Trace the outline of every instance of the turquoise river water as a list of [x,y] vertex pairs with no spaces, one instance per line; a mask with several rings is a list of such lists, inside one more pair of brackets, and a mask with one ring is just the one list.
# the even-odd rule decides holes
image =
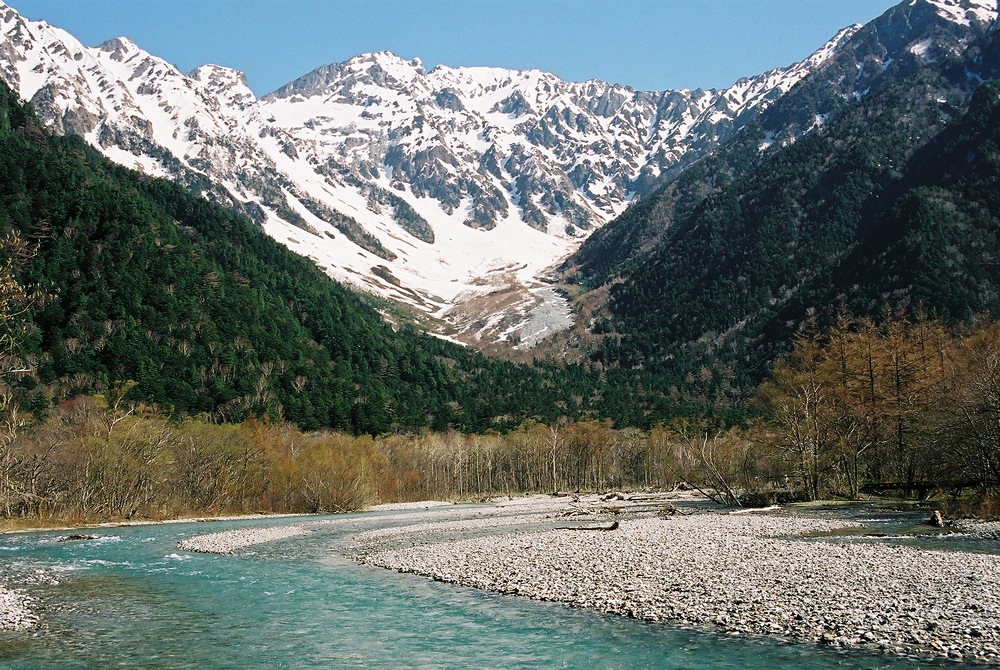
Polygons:
[[100,529],[96,540],[59,544],[60,532],[0,535],[0,569],[11,578],[41,570],[59,580],[59,585],[35,584],[25,588],[42,603],[42,629],[31,632],[0,632],[0,668],[19,670],[140,668],[144,669],[481,668],[669,668],[681,669],[792,668],[916,668],[928,664],[759,639],[743,639],[649,623],[515,597],[492,594],[364,566],[345,558],[342,549],[357,530],[378,526],[378,514],[366,514],[309,535],[264,545],[236,557],[185,553],[176,548],[176,541],[201,533],[251,525],[276,525],[276,520],[170,524]]

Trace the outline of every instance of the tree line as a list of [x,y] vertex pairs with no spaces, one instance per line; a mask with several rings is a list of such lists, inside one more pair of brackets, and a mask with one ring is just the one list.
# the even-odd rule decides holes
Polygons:
[[529,421],[506,433],[465,434],[455,431],[357,436],[328,430],[303,431],[293,425],[251,418],[239,424],[218,424],[195,418],[174,419],[129,398],[135,384],[117,384],[101,393],[64,402],[40,422],[5,398],[0,415],[0,513],[9,518],[85,521],[249,512],[334,512],[360,509],[374,503],[431,499],[473,500],[513,494],[693,487],[725,505],[741,505],[836,496],[850,499],[890,491],[908,495],[968,491],[995,502],[1000,490],[1000,323],[949,328],[940,320],[896,313],[879,321],[841,316],[830,330],[802,333],[789,356],[777,364],[755,398],[757,417],[737,427],[706,418],[680,418],[647,430],[614,427],[609,420],[586,419],[543,424]]
[[130,385],[121,385],[102,394],[66,401],[44,421],[36,424],[13,405],[5,405],[0,432],[0,516],[35,521],[89,522],[109,519],[168,518],[207,514],[341,512],[361,509],[375,503],[435,499],[467,500],[529,492],[617,489],[673,483],[669,462],[671,445],[663,431],[614,430],[608,421],[587,420],[554,425],[528,424],[508,433],[464,434],[455,431],[404,435],[358,436],[328,430],[304,432],[291,425],[252,418],[240,424],[214,424],[199,419],[173,420],[145,406],[123,402]]

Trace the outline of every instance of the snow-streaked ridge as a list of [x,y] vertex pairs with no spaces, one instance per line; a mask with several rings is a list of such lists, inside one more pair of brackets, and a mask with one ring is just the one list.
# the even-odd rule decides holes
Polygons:
[[[0,74],[56,132],[81,134],[113,160],[148,173],[185,181],[204,174],[218,186],[210,196],[243,209],[274,238],[313,260],[336,278],[452,321],[460,331],[507,336],[517,332],[517,319],[494,319],[487,312],[502,303],[517,313],[530,311],[546,270],[573,251],[591,231],[618,215],[637,197],[649,192],[666,174],[714,149],[843,49],[862,26],[847,27],[803,62],[739,81],[724,90],[641,91],[604,81],[566,82],[549,73],[485,67],[436,67],[428,72],[421,61],[381,51],[322,67],[259,99],[238,70],[209,64],[185,73],[123,37],[89,48],[66,32],[40,21],[28,21],[0,0]],[[996,20],[984,0],[927,0],[953,21]],[[515,291],[517,299],[490,297]]]

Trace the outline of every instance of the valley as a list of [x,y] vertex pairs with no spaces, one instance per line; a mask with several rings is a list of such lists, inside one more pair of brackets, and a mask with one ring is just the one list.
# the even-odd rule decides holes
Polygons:
[[[383,48],[318,67],[264,95],[237,69],[209,64],[184,71],[123,35],[90,47],[69,32],[0,2],[0,535],[0,658],[18,668],[123,665],[302,668],[331,666],[552,667],[917,667],[927,662],[996,664],[996,521],[1000,516],[1000,24],[996,0],[903,0],[867,22],[844,26],[803,60],[719,87],[645,91],[601,80],[569,81],[539,69],[426,65]],[[155,521],[215,520],[212,532]],[[85,533],[11,533],[40,528],[93,528]],[[670,2],[701,20],[704,3]],[[696,55],[715,58],[709,42]]]

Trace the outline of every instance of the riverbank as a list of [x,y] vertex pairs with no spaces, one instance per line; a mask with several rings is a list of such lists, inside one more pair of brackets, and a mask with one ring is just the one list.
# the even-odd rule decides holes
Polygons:
[[[646,620],[711,629],[738,636],[767,635],[787,640],[924,658],[946,658],[966,662],[1000,664],[1000,555],[931,550],[880,542],[863,534],[882,535],[888,506],[816,506],[735,514],[691,494],[640,494],[632,496],[537,496],[500,500],[474,506],[422,503],[380,507],[372,514],[211,532],[182,540],[177,546],[184,550],[228,554],[268,542],[359,524],[345,553],[370,565],[505,594],[514,594]],[[998,525],[963,521],[955,526],[969,535],[955,536],[957,549],[963,538],[993,538]],[[919,523],[912,512],[899,523]]]
[[1000,521],[981,521],[959,520],[953,524],[956,529],[982,539],[989,540],[1000,541]]
[[627,505],[616,531],[550,529],[443,540],[457,530],[453,521],[436,532],[429,523],[358,536],[358,558],[370,565],[505,594],[514,594],[648,620],[711,628],[735,635],[768,635],[790,640],[924,658],[946,658],[969,662],[1000,664],[1000,556],[952,551],[936,551],[832,537],[806,537],[861,525],[855,522],[806,516],[785,511],[738,515],[716,513],[628,518]]
[[[164,524],[176,524],[196,522],[219,522],[261,519],[278,519],[319,515],[320,514],[302,513],[261,513],[214,516],[198,515],[166,519],[145,519],[73,524],[57,523],[50,525],[41,524],[22,527],[6,526],[0,525],[0,535],[42,532],[52,532],[110,528]],[[457,503],[443,501],[430,500],[415,502],[377,504],[358,512],[381,511],[427,510],[453,506]]]
[[421,509],[432,509],[453,506],[455,503],[444,501],[429,500],[425,501],[397,503],[384,503],[375,505],[364,511],[401,511]]
[[312,516],[306,513],[259,513],[251,514],[212,516],[206,516],[202,515],[158,520],[144,519],[125,521],[111,521],[95,523],[86,523],[67,525],[41,525],[26,527],[0,529],[0,535],[12,535],[30,533],[87,530],[168,524],[179,524],[197,522],[205,523],[260,519],[277,519]]

